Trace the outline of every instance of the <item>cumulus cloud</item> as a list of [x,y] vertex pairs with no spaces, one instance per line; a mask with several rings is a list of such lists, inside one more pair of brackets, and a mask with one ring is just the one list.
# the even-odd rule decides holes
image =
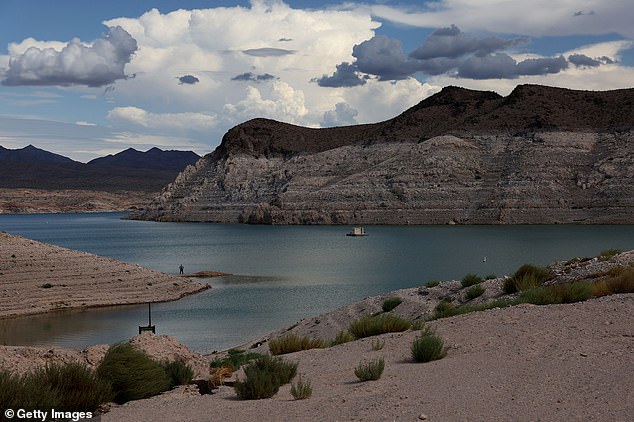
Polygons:
[[108,119],[116,123],[120,123],[130,124],[146,128],[151,128],[158,131],[173,130],[182,131],[199,130],[203,131],[214,128],[217,123],[217,118],[213,115],[208,114],[191,112],[173,113],[153,113],[137,107],[131,106],[126,107],[116,107],[108,113]]
[[230,79],[236,81],[248,81],[259,82],[276,79],[275,76],[268,73],[260,74],[255,74],[252,72],[247,72],[238,75]]
[[126,78],[124,71],[125,65],[131,61],[133,55],[137,49],[137,42],[130,34],[120,27],[110,27],[104,36],[90,44],[83,43],[75,37],[60,50],[50,47],[41,48],[33,45],[26,49],[23,53],[12,56],[2,84],[10,86],[29,85],[59,85],[63,86],[76,85],[84,85],[92,87],[99,87],[111,84],[117,80]]
[[303,92],[295,89],[287,83],[280,81],[274,81],[269,87],[260,89],[252,86],[248,86],[246,96],[238,102],[231,104],[225,104],[223,108],[225,116],[242,121],[254,117],[264,117],[294,123],[301,123],[303,118],[308,112],[305,103],[305,97]]
[[518,62],[507,54],[503,53],[481,56],[472,56],[459,66],[458,71],[458,76],[473,79],[491,79],[514,78],[524,75],[541,75],[557,73],[567,68],[569,64],[564,57],[560,56],[556,58],[531,58]]
[[187,84],[192,85],[197,83],[200,82],[199,78],[196,77],[192,75],[186,75],[178,77],[180,84]]
[[322,127],[329,127],[351,125],[357,124],[356,118],[358,114],[358,111],[347,104],[342,102],[336,104],[334,110],[329,110],[325,112],[321,124]]
[[592,58],[584,54],[575,53],[568,56],[568,61],[577,67],[597,67],[603,64],[613,64],[614,60],[606,56],[596,57],[598,58]]

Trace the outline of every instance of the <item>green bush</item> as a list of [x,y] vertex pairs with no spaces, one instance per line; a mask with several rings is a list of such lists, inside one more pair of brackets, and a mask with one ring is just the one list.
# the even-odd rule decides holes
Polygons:
[[354,372],[357,377],[361,381],[378,380],[381,376],[383,372],[385,364],[384,364],[384,358],[380,358],[369,362],[362,362],[355,368]]
[[446,350],[442,339],[432,331],[427,331],[415,339],[411,348],[411,352],[413,359],[417,362],[427,362],[441,359],[446,356]]
[[332,346],[341,344],[353,341],[355,340],[355,337],[347,330],[341,330],[337,335],[333,341],[331,343]]
[[305,381],[300,374],[297,383],[293,383],[290,390],[291,394],[295,400],[299,400],[306,399],[310,398],[312,394],[312,386],[310,381]]
[[475,274],[471,273],[465,275],[462,280],[461,283],[462,287],[467,287],[475,285],[483,282],[484,280],[479,276]]
[[540,305],[571,303],[583,301],[593,297],[593,293],[592,284],[585,282],[572,282],[547,286],[543,286],[523,291],[520,294],[520,301],[533,304]]
[[349,326],[349,332],[357,338],[362,338],[390,332],[401,332],[411,328],[411,322],[393,314],[386,313],[373,316],[366,316],[351,322]]
[[431,288],[431,287],[435,287],[439,285],[440,283],[440,281],[436,280],[431,280],[427,282],[426,282],[425,286]]
[[402,303],[402,299],[399,297],[392,297],[385,300],[384,301],[382,305],[382,310],[385,312],[390,312],[400,304]]
[[289,383],[296,374],[297,368],[297,363],[288,362],[279,357],[273,357],[264,355],[248,363],[244,368],[244,372],[246,377],[244,381],[236,381],[234,384],[234,389],[239,398],[246,399],[260,399],[272,397],[278,391],[280,386]]
[[58,392],[53,389],[51,385],[43,382],[32,374],[22,376],[18,375],[12,374],[5,370],[0,370],[0,406],[3,412],[6,409],[44,409],[59,408],[61,401]]
[[495,279],[497,278],[496,274],[489,274],[485,276],[485,280],[490,280]]
[[526,264],[517,269],[513,276],[505,280],[503,288],[506,294],[510,294],[541,286],[546,281],[552,277],[551,272],[546,268],[530,264]]
[[432,319],[436,319],[450,317],[458,314],[457,309],[452,303],[452,302],[447,300],[443,300],[438,303],[434,309],[434,313],[432,315]]
[[95,411],[100,404],[113,400],[113,395],[112,388],[109,382],[98,377],[94,371],[83,364],[77,363],[70,363],[66,364],[53,364],[35,371],[32,376],[41,383],[49,386],[59,395],[60,401],[55,409],[62,411]]
[[262,356],[262,354],[253,352],[248,352],[247,354],[244,350],[236,349],[230,349],[227,356],[223,359],[217,358],[211,361],[210,366],[212,368],[222,368],[220,367],[230,368],[232,372],[240,368],[244,364],[250,361]]
[[295,334],[287,334],[287,335],[269,340],[269,349],[272,355],[280,355],[305,350],[317,348],[324,348],[330,345],[328,342],[320,339],[312,339],[306,336],[302,336]]
[[122,343],[110,347],[101,363],[97,369],[97,375],[101,378],[110,382],[114,391],[114,401],[120,404],[133,400],[151,397],[169,389],[171,381],[160,363],[153,360],[143,352],[135,348],[130,343]]
[[190,384],[193,378],[194,373],[192,367],[179,359],[174,361],[167,361],[162,363],[163,368],[165,372],[168,376],[170,380],[170,388],[180,385],[186,385]]
[[606,261],[623,252],[622,250],[613,248],[612,249],[608,249],[601,251],[598,258],[602,261]]
[[471,300],[476,298],[480,296],[485,292],[485,288],[478,284],[470,287],[466,292],[466,298],[467,300]]

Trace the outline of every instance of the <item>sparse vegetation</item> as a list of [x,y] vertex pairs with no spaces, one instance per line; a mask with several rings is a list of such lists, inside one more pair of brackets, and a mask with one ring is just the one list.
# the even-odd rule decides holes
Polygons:
[[151,397],[169,389],[171,381],[160,363],[153,360],[143,352],[135,348],[130,343],[122,343],[110,347],[101,363],[97,369],[97,376],[111,383],[114,393],[114,401],[120,404],[133,400]]
[[461,281],[462,288],[463,287],[469,287],[483,282],[484,281],[481,277],[476,274],[472,273],[468,273],[470,274],[465,275]]
[[444,346],[444,341],[436,334],[432,330],[428,330],[414,340],[411,349],[413,359],[417,362],[427,362],[441,359],[446,356],[446,350]]
[[546,268],[530,264],[524,264],[513,275],[513,276],[505,280],[503,289],[505,293],[510,294],[538,287],[544,284],[545,281],[549,280],[552,276],[551,272]]
[[217,358],[211,361],[210,366],[213,368],[220,368],[224,367],[229,368],[232,372],[238,369],[244,364],[261,356],[263,356],[260,353],[248,352],[238,349],[230,349],[227,356],[223,359]]
[[496,274],[489,274],[484,277],[486,281],[487,280],[497,279],[495,278],[497,278]]
[[333,340],[331,344],[332,346],[341,344],[353,341],[355,340],[355,337],[347,330],[341,330],[336,336],[334,340]]
[[402,303],[402,299],[399,297],[392,297],[385,300],[384,301],[382,305],[382,310],[385,312],[389,312],[393,310],[395,308]]
[[43,382],[32,374],[19,376],[21,375],[12,374],[5,370],[0,370],[0,402],[4,409],[17,409],[21,408],[30,409],[43,409],[58,408],[61,402],[59,395],[51,386]]
[[426,287],[430,287],[429,288],[438,286],[440,283],[440,281],[436,280],[429,280],[425,285]]
[[355,368],[354,372],[357,377],[360,381],[379,380],[384,370],[385,364],[383,358],[379,358],[368,362],[362,362]]
[[598,257],[600,261],[607,261],[614,257],[615,256],[623,252],[622,250],[614,248],[610,248],[612,249],[608,249],[601,251]]
[[385,345],[385,341],[384,339],[380,339],[376,338],[378,339],[373,339],[372,342],[371,346],[373,351],[377,351],[382,350]]
[[300,374],[296,383],[291,384],[290,392],[295,400],[301,400],[310,398],[312,394],[312,386],[309,380],[304,380]]
[[179,359],[174,361],[167,361],[162,363],[163,368],[170,380],[170,388],[180,385],[187,385],[191,383],[194,374],[193,369],[189,365]]
[[289,383],[296,374],[297,368],[297,363],[288,362],[279,357],[272,357],[267,355],[264,355],[252,361],[244,367],[244,372],[246,377],[244,381],[235,381],[234,388],[239,398],[246,399],[260,399],[272,397],[278,391],[280,386]]
[[466,298],[467,300],[471,300],[476,298],[480,296],[485,292],[485,288],[478,284],[470,287],[466,292]]
[[353,321],[349,324],[349,331],[355,338],[362,338],[390,332],[401,332],[411,328],[411,323],[407,320],[393,314],[386,313],[373,316],[369,315]]
[[284,336],[269,340],[269,349],[272,355],[280,355],[308,349],[323,348],[330,346],[331,343],[320,339],[313,339],[309,337],[296,334],[286,334]]

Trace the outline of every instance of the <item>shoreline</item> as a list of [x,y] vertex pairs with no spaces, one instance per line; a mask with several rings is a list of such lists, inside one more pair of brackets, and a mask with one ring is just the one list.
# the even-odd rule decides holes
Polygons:
[[0,319],[14,318],[47,313],[53,311],[76,310],[114,306],[173,301],[211,288],[209,284],[196,280],[163,273],[137,265],[44,243],[0,231]]

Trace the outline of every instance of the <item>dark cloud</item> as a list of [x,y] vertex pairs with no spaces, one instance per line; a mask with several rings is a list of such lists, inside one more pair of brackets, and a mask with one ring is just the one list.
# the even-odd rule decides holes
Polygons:
[[137,41],[127,32],[119,26],[109,28],[108,32],[90,45],[86,45],[76,38],[70,41],[60,52],[50,48],[42,49],[35,47],[28,48],[22,55],[11,57],[9,66],[2,84],[10,86],[29,85],[35,85],[39,86],[50,85],[68,86],[73,85],[84,85],[92,87],[99,87],[111,84],[118,80],[127,78],[124,72],[125,64],[129,63],[134,53],[137,49]]
[[178,77],[180,84],[188,84],[192,85],[198,83],[200,80],[196,77],[192,75],[186,75]]
[[505,53],[495,53],[497,54],[482,56],[473,56],[463,62],[458,69],[458,76],[473,79],[509,79],[524,75],[542,75],[552,73],[557,73],[568,67],[568,63],[564,57],[528,59],[518,62]]
[[481,38],[469,36],[461,32],[457,26],[453,25],[448,28],[442,28],[434,32],[424,41],[422,45],[410,53],[409,56],[414,59],[423,60],[438,58],[458,58],[469,54],[484,55],[507,49],[520,43],[527,42],[523,39],[515,39],[509,40],[494,36]]
[[245,54],[258,57],[279,56],[294,54],[296,51],[277,48],[259,48],[255,49],[249,49],[241,51]]
[[594,59],[586,55],[582,54],[573,54],[568,57],[568,61],[574,65],[578,67],[597,67],[603,64],[611,64],[615,62],[608,57],[604,56]]
[[356,59],[355,65],[357,66],[358,70],[364,73],[376,75],[382,80],[396,80],[405,79],[410,76],[416,71],[416,64],[408,60],[402,50],[401,41],[384,36],[380,35],[354,46],[352,54]]
[[364,85],[366,83],[366,79],[359,76],[357,66],[346,62],[344,62],[336,66],[336,71],[330,76],[325,75],[320,78],[313,79],[313,81],[318,83],[319,86],[326,87],[348,87]]
[[236,76],[231,79],[231,80],[238,81],[252,81],[259,82],[274,79],[276,79],[276,77],[272,75],[267,73],[258,75],[251,72],[247,72]]
[[330,110],[324,113],[323,120],[321,124],[322,127],[331,127],[338,126],[353,125],[357,124],[356,119],[357,114],[358,116],[358,111],[345,103],[341,102],[336,104],[334,110]]
[[352,63],[344,62],[339,64],[332,75],[314,79],[322,87],[347,87],[363,85],[368,78],[376,77],[380,80],[399,80],[409,78],[420,72],[429,75],[448,74],[469,79],[510,79],[525,75],[541,75],[558,73],[566,69],[571,64],[578,66],[596,66],[613,62],[609,57],[603,57],[594,59],[578,54],[569,56],[569,61],[562,56],[551,58],[531,58],[518,62],[504,51],[528,41],[522,38],[506,39],[497,36],[477,37],[466,35],[455,24],[435,31],[417,48],[407,55],[403,52],[401,41],[379,35],[354,46],[352,54],[355,59]]

